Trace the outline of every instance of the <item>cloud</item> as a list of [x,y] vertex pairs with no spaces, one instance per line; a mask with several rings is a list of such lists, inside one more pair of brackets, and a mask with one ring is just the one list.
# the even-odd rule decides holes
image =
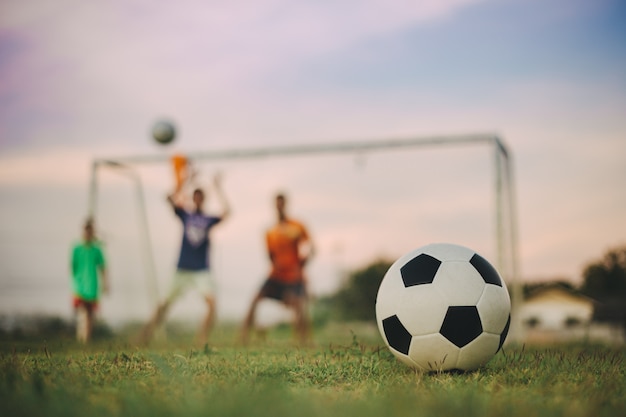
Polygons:
[[30,4],[15,3],[6,9],[0,24],[7,30],[34,41],[33,52],[43,57],[68,61],[91,71],[104,70],[115,75],[118,65],[150,69],[150,72],[169,71],[201,69],[204,74],[217,78],[257,73],[260,69],[280,65],[300,56],[325,53],[375,36],[400,30],[408,26],[443,17],[477,0],[428,1],[422,2],[401,1],[387,2],[378,0],[331,2],[295,2],[267,0],[230,2],[220,4],[192,1],[156,5],[152,2],[111,2],[94,4],[71,1],[57,2],[55,7],[34,7]]
[[[257,104],[268,98],[260,97],[265,78],[277,69],[298,64],[302,59],[322,56],[360,42],[434,19],[439,19],[476,1],[465,0],[413,2],[401,1],[290,2],[273,0],[214,3],[187,1],[175,3],[127,2],[84,3],[67,0],[58,2],[14,3],[4,8],[0,28],[12,39],[16,49],[0,68],[0,78],[9,81],[1,91],[4,97],[13,97],[2,121],[7,133],[29,135],[29,139],[64,130],[68,141],[97,140],[84,138],[84,132],[91,128],[104,138],[119,135],[120,127],[132,125],[133,120],[160,112],[182,114],[191,113],[200,108],[206,113],[221,115],[224,107],[232,109],[240,107],[247,112],[245,101]],[[117,129],[104,123],[96,129],[95,115],[110,115],[118,122]],[[26,119],[18,117],[17,110],[31,116]],[[37,129],[33,124],[46,125],[43,131]]]

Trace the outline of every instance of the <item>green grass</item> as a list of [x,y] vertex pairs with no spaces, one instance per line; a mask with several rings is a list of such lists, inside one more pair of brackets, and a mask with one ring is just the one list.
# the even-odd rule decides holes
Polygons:
[[546,348],[508,347],[480,370],[469,373],[418,373],[401,364],[383,346],[374,329],[357,325],[326,326],[316,333],[316,347],[294,348],[286,330],[272,331],[264,343],[257,342],[246,348],[235,345],[235,330],[219,329],[210,349],[193,349],[190,335],[156,344],[148,349],[137,349],[120,338],[99,341],[88,347],[82,347],[67,339],[40,341],[0,341],[0,416],[247,416],[343,416],[347,417],[412,416],[521,416],[626,416],[626,349],[581,344]]

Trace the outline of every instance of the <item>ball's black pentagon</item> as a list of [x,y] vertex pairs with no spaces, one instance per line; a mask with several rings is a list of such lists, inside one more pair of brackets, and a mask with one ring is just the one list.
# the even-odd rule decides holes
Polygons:
[[390,346],[399,352],[408,355],[410,345],[412,337],[411,335],[400,321],[396,314],[387,318],[382,321],[385,336]]
[[440,332],[443,336],[458,347],[461,348],[469,343],[481,334],[483,330],[478,310],[475,306],[452,306],[449,307],[441,327]]
[[506,324],[500,336],[500,340],[498,348],[498,352],[502,347],[505,341],[508,334],[511,318],[509,313],[509,316]]
[[499,275],[493,266],[486,260],[478,254],[474,254],[470,261],[473,266],[479,273],[482,277],[486,284],[491,284],[496,285],[502,287],[502,283],[501,279]]
[[439,267],[441,265],[441,261],[427,254],[421,254],[406,263],[400,270],[401,276],[405,287],[432,283]]

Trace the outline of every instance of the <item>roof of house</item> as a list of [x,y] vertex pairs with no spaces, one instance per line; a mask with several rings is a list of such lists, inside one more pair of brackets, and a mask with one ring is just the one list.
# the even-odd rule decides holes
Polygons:
[[558,283],[548,283],[532,289],[526,297],[525,302],[535,302],[540,300],[563,301],[590,304],[594,304],[597,302],[591,298],[584,295],[572,287]]

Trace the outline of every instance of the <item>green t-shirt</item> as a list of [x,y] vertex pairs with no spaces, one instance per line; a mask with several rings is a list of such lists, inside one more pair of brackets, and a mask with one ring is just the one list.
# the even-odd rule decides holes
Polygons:
[[101,248],[98,242],[81,242],[74,245],[72,252],[72,260],[71,264],[72,272],[72,288],[75,296],[87,301],[94,301],[98,299],[100,290],[99,283],[99,269],[105,268],[105,259]]

